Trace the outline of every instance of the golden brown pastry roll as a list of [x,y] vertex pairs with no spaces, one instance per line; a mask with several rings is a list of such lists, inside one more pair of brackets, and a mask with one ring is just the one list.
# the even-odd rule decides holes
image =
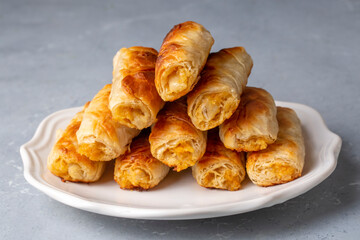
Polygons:
[[218,135],[218,131],[219,130],[215,129],[208,133],[207,147],[204,155],[192,168],[192,173],[198,184],[204,187],[209,188],[223,189],[232,191],[239,190],[241,186],[241,183],[244,179],[246,174],[245,171],[245,161],[243,152],[237,152],[226,148],[220,140]]
[[249,76],[252,68],[253,63],[251,57],[247,53],[243,47],[235,47],[233,48],[223,49],[218,52],[210,54],[204,69],[201,74],[201,79],[192,92],[188,93],[188,114],[196,127],[201,130],[208,130],[220,125],[234,113],[240,102],[240,97],[245,88]]
[[164,103],[157,91],[154,83],[155,75],[155,65],[158,52],[154,48],[140,47],[131,47],[129,48],[123,48],[117,52],[113,60],[113,83],[109,103],[109,107],[115,120],[121,124],[133,128],[142,129],[150,126],[155,121],[158,111],[163,107]]
[[278,131],[278,123],[276,117],[276,106],[271,94],[264,90],[264,89],[252,87],[246,87],[244,92],[241,97],[241,102],[233,115],[222,124],[219,126],[219,134],[222,141],[227,148],[239,151],[258,151],[266,148],[268,144],[272,143],[276,140]]
[[192,123],[186,112],[186,108],[187,108],[185,99],[179,99],[179,100],[171,103],[167,103],[164,108],[159,113],[157,117],[158,119],[152,129],[149,139],[151,147],[151,152],[153,156],[168,166],[173,168],[178,172],[194,165],[204,154],[206,147],[206,132],[199,131]]
[[108,84],[96,94],[86,110],[85,109],[83,120],[77,133],[77,137],[79,145],[78,152],[86,156],[94,161],[109,161],[117,157],[125,152],[131,142],[132,138],[139,134],[139,130],[124,126],[113,120],[111,112],[108,107],[110,91],[111,91],[111,84]]
[[[83,118],[83,110],[76,114],[67,127],[64,131],[58,132],[59,136],[48,157],[47,164],[48,169],[55,175],[61,178],[66,181],[79,182],[94,182],[98,180],[102,175],[104,171],[106,162],[95,162],[77,152],[78,144],[76,133],[80,126],[81,122]],[[84,108],[86,108],[88,104],[86,104]]]
[[248,153],[247,158],[246,168],[248,175],[252,182],[260,186],[270,186],[285,183],[293,180],[301,176],[304,164],[305,150],[300,121],[295,113],[292,109],[280,107],[277,107],[277,118],[279,126],[278,136],[276,141],[265,149],[260,151]]
[[165,178],[169,171],[169,167],[164,164],[152,156],[150,149],[150,145],[148,139],[148,135],[142,134],[138,137],[131,143],[130,152],[117,158],[115,163],[114,178],[115,180],[120,186],[123,189],[146,190],[154,187],[159,184],[161,180]]
[[205,64],[214,41],[209,31],[199,24],[194,22],[188,21],[174,26],[165,38],[160,49],[158,58],[156,62],[155,75],[155,84],[159,94],[164,101],[173,101],[185,95],[190,91],[191,91],[199,79],[199,75]]

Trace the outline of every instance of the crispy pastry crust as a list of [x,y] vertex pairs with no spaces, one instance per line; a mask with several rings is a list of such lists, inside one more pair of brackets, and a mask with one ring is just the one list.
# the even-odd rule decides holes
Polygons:
[[196,127],[201,130],[208,130],[220,125],[234,113],[240,102],[240,97],[246,86],[249,74],[250,75],[253,63],[251,58],[243,47],[234,47],[232,48],[223,49],[218,52],[210,54],[204,69],[201,74],[201,79],[192,92],[189,93],[187,98],[188,106],[188,114]]
[[149,139],[151,147],[151,152],[153,156],[168,166],[173,168],[178,172],[192,166],[202,157],[205,152],[206,146],[206,132],[203,132],[194,127],[186,112],[186,102],[183,98],[171,103],[167,103],[165,107],[159,112],[157,121],[153,127]]
[[303,139],[300,120],[292,109],[280,107],[277,107],[277,118],[279,125],[279,130],[277,140],[265,149],[257,152],[252,152],[248,153],[247,158],[246,168],[248,175],[252,182],[260,186],[270,186],[285,183],[293,180],[301,176],[304,164],[305,152],[304,140]]
[[150,145],[148,139],[148,135],[143,134],[133,141],[131,145],[130,152],[116,159],[115,165],[114,176],[115,181],[119,184],[122,189],[139,190],[147,190],[154,187],[159,184],[161,180],[165,178],[169,171],[169,167],[162,163],[151,155],[150,149]]
[[158,93],[164,101],[173,101],[185,95],[192,90],[199,79],[199,75],[205,64],[214,41],[209,31],[199,24],[194,22],[188,21],[174,26],[165,38],[160,49],[158,58],[156,62],[155,75],[155,83]]
[[85,109],[83,120],[77,133],[77,137],[79,145],[78,152],[86,156],[94,161],[109,161],[117,157],[122,154],[124,154],[131,142],[132,138],[139,134],[140,131],[136,129],[126,127],[113,120],[111,112],[108,107],[110,91],[111,91],[111,84],[108,84],[96,94],[86,110]]
[[154,123],[157,113],[165,104],[157,92],[154,81],[155,77],[155,65],[158,52],[154,48],[140,47],[131,47],[129,48],[123,48],[118,51],[113,60],[113,81],[112,88],[109,100],[109,107],[115,120],[121,124],[133,128],[142,129],[148,127]]
[[219,127],[219,132],[220,138],[226,147],[238,151],[258,151],[264,149],[276,140],[278,131],[278,123],[276,117],[276,106],[271,94],[264,90],[265,89],[250,87],[246,87],[244,92],[241,97],[241,101],[235,113]]
[[246,174],[245,171],[245,164],[244,153],[231,150],[226,148],[219,139],[217,129],[216,131],[212,130],[208,135],[207,148],[205,153],[203,157],[192,168],[192,173],[198,184],[204,187],[209,188],[223,189],[233,191],[239,190],[241,187],[241,183],[244,179]]
[[[79,182],[83,182],[88,183],[97,181],[102,175],[105,169],[106,162],[95,162],[77,152],[78,146],[78,142],[76,137],[76,133],[80,126],[83,116],[84,111],[83,109],[82,111],[76,114],[69,124],[65,130],[61,132],[59,136],[48,157],[47,164],[48,169],[55,175],[61,178],[66,181]],[[88,103],[84,107],[84,109],[89,105]]]

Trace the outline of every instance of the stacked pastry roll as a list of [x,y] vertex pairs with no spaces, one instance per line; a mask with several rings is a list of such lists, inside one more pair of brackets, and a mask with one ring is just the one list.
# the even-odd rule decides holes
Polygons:
[[247,172],[251,181],[260,186],[270,186],[285,183],[293,180],[301,176],[304,164],[305,150],[300,121],[296,114],[292,109],[280,107],[277,107],[277,118],[279,125],[279,132],[276,141],[265,149],[255,152],[249,152],[248,154],[246,166]]
[[122,189],[139,190],[147,190],[154,187],[159,184],[161,180],[163,180],[169,171],[169,167],[164,164],[151,155],[150,146],[148,138],[148,133],[143,133],[133,141],[131,145],[129,153],[124,155],[117,158],[115,164],[114,177],[115,181],[119,184]]
[[83,182],[93,182],[98,180],[104,172],[106,163],[115,159],[114,179],[122,189],[139,190],[147,190],[155,187],[166,177],[170,168],[177,172],[189,169],[198,184],[203,187],[234,191],[239,190],[247,174],[251,181],[260,186],[270,186],[291,181],[301,176],[304,164],[305,150],[300,120],[292,109],[277,107],[270,93],[263,89],[246,86],[254,63],[244,47],[225,48],[217,52],[210,53],[214,40],[209,31],[203,25],[189,21],[174,26],[165,37],[159,51],[152,48],[138,46],[120,49],[113,58],[112,84],[105,85],[84,108],[81,112],[76,114],[66,129],[60,133],[48,157],[48,167],[52,173],[66,181]]
[[194,165],[204,154],[206,149],[206,133],[196,128],[192,123],[186,112],[187,107],[185,98],[183,98],[174,102],[168,103],[162,111],[158,115],[158,119],[152,129],[149,139],[153,156],[168,166],[179,172]]
[[241,182],[244,180],[246,175],[245,170],[245,160],[243,152],[239,152],[226,148],[220,140],[217,129],[212,129],[208,135],[207,146],[206,151],[204,155],[196,165],[192,167],[192,173],[198,184],[204,187],[209,188],[223,189],[232,191],[239,190],[241,186]]
[[200,78],[199,74],[204,67],[214,41],[209,31],[199,24],[191,21],[188,21],[174,26],[165,38],[160,49],[159,55],[156,62],[155,77],[155,82],[157,90],[161,97],[165,101],[173,101],[185,95],[192,90]]
[[154,79],[155,79],[155,65],[158,53],[154,48],[140,47],[132,47],[130,48],[123,48],[117,52],[113,60],[113,81],[112,88],[109,100],[109,107],[112,113],[114,120],[122,124],[131,128],[143,129],[153,124],[156,118],[157,113],[164,105],[163,101],[156,90]]
[[107,162],[123,154],[127,151],[132,140],[140,131],[120,124],[113,120],[111,112],[108,107],[111,83],[103,87],[94,97],[90,103],[86,104],[83,110],[75,115],[66,129],[61,133],[49,155],[47,165],[50,171],[55,175],[66,181],[81,182],[95,182],[100,178],[104,171]]
[[139,130],[122,125],[115,121],[112,117],[111,111],[108,107],[109,103],[109,97],[111,89],[111,84],[106,84],[95,96],[90,103],[87,109],[85,110],[83,120],[77,133],[76,132],[79,146],[78,152],[86,156],[93,161],[109,161],[126,152],[131,141],[135,136],[139,134]]
[[199,83],[192,92],[188,94],[187,103],[188,101],[188,113],[194,125],[199,129],[204,130],[208,130],[216,127],[223,123],[226,119],[230,118],[240,103],[240,97],[244,90],[253,64],[252,60],[250,56],[243,47],[235,47],[233,48],[223,49],[218,52],[210,54],[204,69],[201,74],[201,78]]
[[58,134],[57,139],[48,157],[47,166],[51,173],[59,177],[64,181],[81,182],[85,182],[85,183],[97,181],[101,177],[105,170],[106,162],[90,160],[87,156],[78,153],[78,142],[76,134],[83,120],[84,112],[88,107],[89,103],[84,106],[83,110],[77,113],[70,122],[64,131],[58,130]]

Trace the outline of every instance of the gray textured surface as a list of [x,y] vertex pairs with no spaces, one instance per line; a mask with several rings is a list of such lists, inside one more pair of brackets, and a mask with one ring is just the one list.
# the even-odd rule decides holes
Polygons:
[[[121,1],[22,1],[0,0],[0,155],[2,159],[0,186],[0,239],[116,239],[197,239],[201,238],[220,239],[252,238],[295,239],[354,239],[359,236],[360,208],[359,148],[360,140],[360,2],[348,0],[314,1],[210,1],[177,1]],[[133,220],[103,216],[72,208],[51,199],[28,184],[23,177],[19,146],[30,139],[40,121],[49,114],[57,110],[81,105],[88,100],[106,83],[111,81],[112,57],[118,49],[125,46],[142,45],[159,48],[164,36],[173,25],[191,19],[197,21],[210,30],[216,40],[213,50],[242,44],[254,58],[254,67],[248,84],[266,88],[278,100],[298,102],[312,106],[320,112],[331,130],[339,134],[344,139],[337,169],[329,178],[306,194],[273,207],[235,216],[212,219],[185,221],[153,221]]]

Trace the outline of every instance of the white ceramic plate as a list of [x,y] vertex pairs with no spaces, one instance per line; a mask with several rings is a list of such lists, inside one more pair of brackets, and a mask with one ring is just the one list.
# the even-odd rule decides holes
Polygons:
[[141,219],[195,219],[230,215],[242,213],[278,204],[304,193],[320,183],[330,175],[336,167],[337,159],[341,146],[341,141],[340,137],[328,130],[319,113],[310,107],[296,103],[282,102],[276,101],[277,105],[291,108],[296,111],[301,121],[306,145],[306,158],[303,176],[289,183],[266,188],[258,187],[246,179],[241,190],[233,192],[220,190],[211,190],[200,187],[192,177],[189,169],[183,172],[177,173],[171,172],[158,186],[151,190],[142,192],[121,190],[112,178],[112,168],[108,168],[104,176],[96,183],[88,184],[64,182],[50,173],[46,167],[47,156],[55,140],[55,131],[60,128],[65,129],[70,120],[81,108],[72,108],[56,112],[45,118],[39,126],[33,138],[21,147],[20,151],[24,166],[24,176],[29,183],[51,197],[65,204],[88,211],[111,216]]

